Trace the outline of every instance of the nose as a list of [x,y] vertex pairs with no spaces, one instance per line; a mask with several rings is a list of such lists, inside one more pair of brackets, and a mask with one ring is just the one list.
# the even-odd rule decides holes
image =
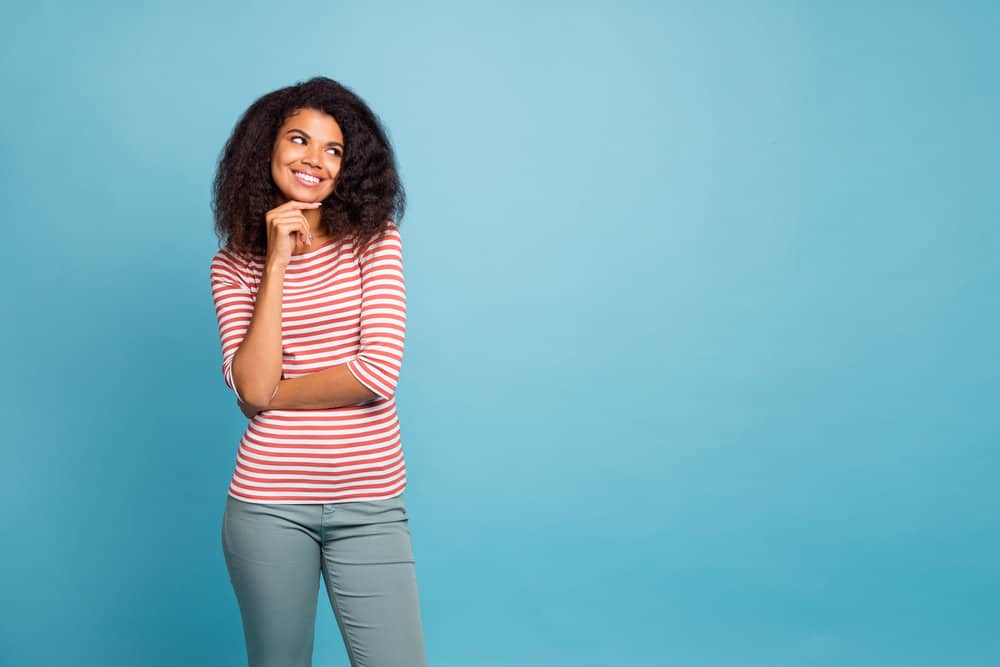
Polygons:
[[322,148],[315,142],[306,155],[303,156],[302,161],[310,166],[317,167],[321,164],[321,160],[319,152]]

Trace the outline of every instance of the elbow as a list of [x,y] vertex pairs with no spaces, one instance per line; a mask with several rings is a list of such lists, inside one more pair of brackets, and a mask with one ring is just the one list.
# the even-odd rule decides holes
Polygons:
[[258,411],[262,411],[268,409],[270,401],[274,394],[274,389],[262,392],[255,389],[249,390],[245,393],[239,390],[235,390],[238,396],[244,403]]
[[[236,375],[234,367],[235,356],[224,365],[223,370],[226,383],[234,392],[240,401],[258,410],[263,410],[267,409],[276,392],[277,383],[268,386],[256,381],[252,382]],[[280,383],[280,377],[277,382]]]
[[278,382],[272,385],[262,385],[258,382],[253,383],[245,382],[235,387],[234,390],[238,398],[248,405],[253,407],[259,411],[268,409],[269,405],[276,394],[280,378]]

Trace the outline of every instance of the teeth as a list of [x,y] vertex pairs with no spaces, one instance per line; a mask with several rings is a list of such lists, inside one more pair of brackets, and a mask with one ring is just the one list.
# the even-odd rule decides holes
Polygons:
[[311,183],[318,183],[320,179],[304,173],[296,171],[295,173],[298,177]]

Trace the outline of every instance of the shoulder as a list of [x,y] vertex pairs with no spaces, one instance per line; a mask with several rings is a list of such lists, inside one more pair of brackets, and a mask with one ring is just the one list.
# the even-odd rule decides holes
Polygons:
[[224,278],[241,282],[246,282],[244,277],[248,263],[248,258],[234,252],[227,246],[219,249],[213,256],[210,262],[210,274],[213,279]]
[[369,241],[361,255],[361,263],[374,257],[399,256],[402,250],[402,240],[399,229],[395,222],[390,220],[386,226],[376,237]]
[[399,246],[401,239],[399,228],[394,221],[389,220],[379,233],[372,240],[369,244],[369,248],[384,245],[387,243]]

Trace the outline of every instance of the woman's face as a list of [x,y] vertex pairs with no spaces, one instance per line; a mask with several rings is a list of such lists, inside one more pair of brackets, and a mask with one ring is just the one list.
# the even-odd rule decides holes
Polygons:
[[336,178],[340,170],[344,149],[344,141],[341,129],[333,117],[323,112],[312,109],[300,109],[288,118],[279,129],[272,149],[271,168],[272,178],[286,200],[312,202],[325,200],[333,191]]

